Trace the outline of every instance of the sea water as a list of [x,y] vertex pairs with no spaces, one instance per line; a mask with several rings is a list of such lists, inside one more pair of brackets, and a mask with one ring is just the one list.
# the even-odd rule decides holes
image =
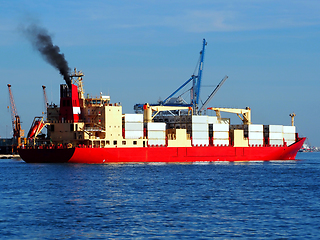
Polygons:
[[320,153],[298,153],[296,161],[211,164],[132,164],[110,165],[66,164],[27,164],[20,160],[0,160],[0,239],[158,239],[316,239],[320,239]]

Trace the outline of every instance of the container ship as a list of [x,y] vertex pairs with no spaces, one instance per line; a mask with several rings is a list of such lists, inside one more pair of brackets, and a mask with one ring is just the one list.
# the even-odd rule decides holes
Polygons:
[[[46,117],[35,117],[28,134],[28,142],[22,145],[18,150],[21,158],[28,163],[84,163],[91,164],[124,163],[204,163],[220,161],[253,161],[294,160],[305,139],[298,136],[293,121],[294,115],[292,115],[292,126],[252,124],[251,119],[251,109],[247,107],[242,109],[228,108],[207,107],[211,99],[227,78],[223,78],[205,102],[200,106],[199,102],[202,71],[206,42],[204,38],[199,62],[198,73],[193,75],[186,82],[163,101],[153,104],[138,104],[134,105],[135,113],[123,114],[121,103],[112,103],[110,96],[101,94],[97,97],[85,96],[83,86],[83,72],[75,70],[70,76],[70,82],[60,85],[60,105],[53,104],[47,105]],[[190,102],[183,101],[182,96],[174,97],[183,87],[192,82],[190,93]],[[242,120],[242,124],[231,124],[230,119],[221,117],[222,112],[234,113]],[[41,133],[46,127],[46,134]]]

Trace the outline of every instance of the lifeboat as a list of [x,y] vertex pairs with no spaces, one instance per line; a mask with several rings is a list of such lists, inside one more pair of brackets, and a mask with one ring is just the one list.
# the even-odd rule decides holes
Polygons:
[[38,120],[37,121],[36,120],[30,129],[27,136],[28,139],[33,139],[31,138],[35,137],[35,135],[41,131],[45,125],[44,123]]

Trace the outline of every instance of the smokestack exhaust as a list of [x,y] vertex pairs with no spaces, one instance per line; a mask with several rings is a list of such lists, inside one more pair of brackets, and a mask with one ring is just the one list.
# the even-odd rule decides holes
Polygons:
[[60,53],[60,48],[52,43],[52,38],[48,32],[45,28],[41,27],[36,24],[31,24],[22,30],[24,34],[29,40],[32,44],[35,49],[40,52],[42,56],[48,63],[54,67],[59,70],[70,90],[71,88],[71,78],[69,74],[70,69],[63,53]]

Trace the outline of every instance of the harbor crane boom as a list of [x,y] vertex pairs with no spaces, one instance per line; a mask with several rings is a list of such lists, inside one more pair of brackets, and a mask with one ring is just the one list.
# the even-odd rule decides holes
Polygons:
[[200,109],[200,112],[204,111],[206,107],[211,100],[214,96],[224,83],[227,80],[228,76],[225,76],[220,82],[209,96],[206,101],[205,101]]
[[192,81],[191,94],[191,103],[189,104],[184,104],[180,106],[192,106],[194,114],[198,114],[199,112],[198,106],[200,97],[200,92],[202,76],[204,62],[205,46],[207,45],[207,41],[203,38],[203,44],[202,49],[200,52],[200,57],[198,69],[198,73],[197,75],[193,74],[190,78],[177,89],[164,100],[161,104],[164,105],[168,105],[169,100],[178,92],[190,82]]
[[204,61],[205,47],[207,44],[206,40],[204,38],[203,40],[203,47],[201,52],[200,53],[200,59],[198,72],[198,76],[192,76],[193,79],[192,96],[193,94],[192,99],[193,109],[194,113],[199,114],[198,103],[199,105],[200,93],[201,84],[203,68]]
[[[193,115],[201,115],[210,101],[226,80],[229,77],[225,76],[216,87],[202,106],[200,104],[201,100],[200,99],[200,94],[204,63],[205,50],[207,45],[206,39],[203,40],[202,48],[200,52],[200,56],[196,66],[195,70],[189,79],[186,81],[166,98],[162,101],[159,100],[157,104],[150,104],[150,106],[157,106],[159,105],[164,106],[187,107],[191,107]],[[134,109],[136,113],[143,111],[144,104],[135,104]],[[192,86],[188,90],[181,94],[177,97],[178,96],[174,96],[185,87],[189,84]],[[181,96],[187,92],[190,92],[190,101],[188,102],[184,100]]]
[[166,104],[168,101],[169,100],[178,92],[192,80],[193,80],[193,77],[192,77],[189,79],[176,90],[170,95],[162,102],[162,105],[166,105]]
[[11,89],[11,85],[9,84],[7,84],[9,92],[10,103],[11,115],[13,132],[13,136],[14,144],[17,144],[15,145],[20,146],[21,144],[21,137],[23,134],[23,130],[21,130],[21,126],[20,119],[19,115],[18,115],[14,100],[13,95]]

